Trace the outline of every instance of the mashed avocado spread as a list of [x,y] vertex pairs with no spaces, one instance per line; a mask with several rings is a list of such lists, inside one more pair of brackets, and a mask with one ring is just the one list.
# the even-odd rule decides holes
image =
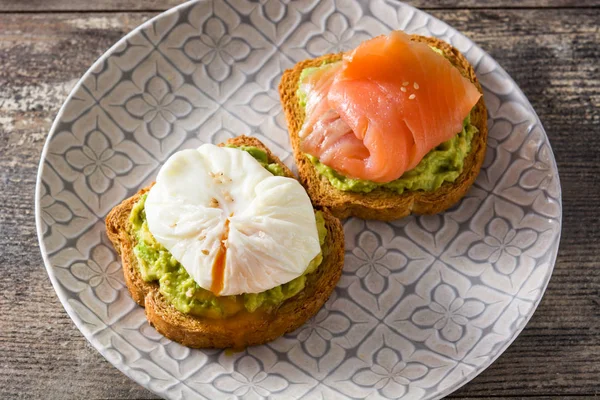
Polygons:
[[[180,312],[197,316],[212,318],[226,318],[244,310],[251,312],[258,310],[267,310],[275,308],[285,301],[302,291],[306,282],[306,275],[315,271],[322,262],[322,252],[311,261],[303,275],[289,282],[263,292],[254,294],[249,293],[235,296],[216,296],[208,290],[201,288],[167,249],[157,242],[148,229],[145,212],[145,201],[148,194],[144,194],[132,209],[129,220],[131,224],[131,229],[137,243],[134,248],[134,253],[138,261],[139,269],[143,280],[148,282],[153,281],[159,281],[161,294]],[[255,147],[244,146],[239,148],[249,153],[268,170],[275,175],[284,176],[283,169],[277,164],[268,162],[268,157],[265,152]],[[318,210],[315,214],[320,244],[322,249],[324,244],[327,233],[322,213]]]
[[266,152],[256,147],[250,146],[238,146],[228,145],[225,147],[236,148],[246,151],[251,155],[266,169],[274,175],[279,176],[284,176],[285,174],[283,168],[277,163],[268,163],[268,156]]
[[[322,163],[314,156],[306,154],[309,159],[319,174],[326,177],[333,186],[342,191],[362,192],[367,193],[378,188],[384,188],[401,194],[405,191],[421,190],[426,191],[433,191],[437,189],[445,182],[454,182],[462,172],[466,155],[470,152],[472,138],[478,132],[477,128],[470,123],[470,115],[463,122],[463,129],[453,138],[441,144],[427,153],[417,166],[411,170],[405,172],[399,179],[386,183],[379,183],[367,180],[349,178],[341,174],[330,167]],[[318,67],[312,67],[304,69],[300,76],[299,82],[317,70],[326,66],[325,64]],[[306,106],[306,94],[299,85],[297,95],[301,108]],[[436,53],[443,55],[442,50],[431,47]]]

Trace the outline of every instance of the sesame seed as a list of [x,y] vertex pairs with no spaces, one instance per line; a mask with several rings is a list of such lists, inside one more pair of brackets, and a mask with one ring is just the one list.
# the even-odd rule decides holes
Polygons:
[[170,280],[166,280],[165,279],[164,284],[168,286],[168,284],[169,286],[171,282],[170,281]]
[[214,208],[218,207],[219,205],[219,203],[217,199],[213,198],[211,198],[210,202],[209,207]]
[[206,235],[203,235],[199,237],[198,240],[201,241],[205,240],[206,239]]
[[171,228],[175,228],[177,225],[177,223],[174,223],[169,226]]
[[409,100],[412,100],[416,98],[416,95],[414,94],[412,94],[409,96]]
[[189,299],[190,298],[193,296],[193,289],[191,288],[187,290],[186,295]]
[[209,175],[213,178],[215,178],[215,174],[211,171],[210,170]]
[[209,255],[209,251],[205,249],[201,250],[201,252],[205,255]]
[[410,82],[406,81],[402,83],[403,86],[407,86],[410,84],[408,83]]
[[407,91],[406,87],[401,87],[401,91],[403,92],[407,92]]
[[419,84],[416,82],[415,81],[413,85],[414,89],[418,90],[419,88]]

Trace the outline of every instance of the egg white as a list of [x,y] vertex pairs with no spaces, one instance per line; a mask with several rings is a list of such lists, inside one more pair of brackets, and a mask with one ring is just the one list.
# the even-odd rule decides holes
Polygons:
[[[290,281],[303,274],[311,260],[321,251],[313,208],[305,189],[295,179],[273,175],[248,153],[242,150],[205,144],[196,149],[180,151],[171,156],[160,170],[155,184],[150,190],[145,205],[148,228],[157,241],[167,248],[201,287],[213,291],[213,267],[221,246],[225,248],[225,265],[222,289],[216,294],[220,296],[262,292]],[[227,239],[221,242],[228,227]]]

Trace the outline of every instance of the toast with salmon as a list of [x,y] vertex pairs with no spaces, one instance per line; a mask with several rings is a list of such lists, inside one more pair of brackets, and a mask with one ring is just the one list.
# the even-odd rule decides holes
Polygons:
[[[322,307],[333,291],[340,277],[344,260],[344,234],[340,221],[327,211],[322,211],[327,231],[325,243],[322,247],[323,259],[317,270],[307,275],[307,279],[304,289],[293,297],[283,302],[276,310],[269,314],[259,313],[247,313],[239,319],[235,316],[224,319],[201,318],[180,312],[169,303],[159,291],[159,284],[155,281],[148,282],[143,280],[134,251],[136,240],[131,231],[130,215],[134,206],[143,195],[151,189],[152,184],[124,201],[111,210],[106,219],[107,234],[121,258],[126,285],[134,301],[145,309],[148,321],[162,335],[183,345],[195,348],[228,348],[239,349],[268,342],[301,326]],[[285,176],[293,178],[291,171],[256,138],[241,136],[229,140],[226,144],[238,147],[249,146],[258,148],[267,153],[269,163],[277,163],[282,167]]]
[[[414,190],[406,190],[402,193],[379,187],[367,193],[346,191],[335,188],[326,177],[319,174],[314,165],[302,149],[300,134],[306,115],[297,93],[302,72],[307,68],[320,66],[341,60],[345,53],[330,54],[300,62],[284,72],[279,87],[280,98],[285,115],[300,181],[305,187],[314,204],[327,209],[336,217],[343,218],[353,216],[365,219],[388,220],[395,220],[411,214],[434,214],[444,211],[459,201],[467,192],[477,177],[483,162],[486,151],[487,133],[487,112],[482,95],[470,111],[470,123],[478,129],[471,139],[471,149],[465,157],[462,171],[453,182],[445,182],[438,188],[432,191]],[[411,35],[409,40],[424,43],[439,50],[452,65],[457,68],[461,75],[473,83],[479,93],[483,93],[472,66],[459,51],[444,41],[434,38],[415,35]]]

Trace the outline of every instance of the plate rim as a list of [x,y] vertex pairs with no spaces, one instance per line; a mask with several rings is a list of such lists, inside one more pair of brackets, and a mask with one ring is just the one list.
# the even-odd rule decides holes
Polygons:
[[[81,327],[80,319],[70,304],[67,295],[58,282],[47,252],[42,231],[41,204],[42,179],[47,155],[51,140],[55,136],[57,128],[69,103],[85,81],[99,65],[112,56],[118,47],[147,27],[166,16],[197,3],[212,0],[189,0],[162,12],[145,21],[130,31],[102,53],[77,81],[63,102],[48,132],[40,157],[37,173],[34,197],[34,206],[36,233],[44,266],[53,288],[68,316],[88,342],[93,346],[112,367],[116,368],[134,382],[161,398],[163,394],[151,388],[149,384],[142,383],[133,376],[125,363],[117,365],[109,360],[106,353],[107,349],[90,333]],[[468,40],[470,44],[482,52],[482,58],[487,57],[494,62],[495,66],[513,86],[514,90],[526,101],[525,105],[535,118],[533,126],[539,128],[548,146],[551,158],[550,166],[557,184],[558,192],[556,199],[558,205],[559,213],[556,219],[558,224],[557,235],[549,262],[550,264],[544,283],[540,286],[540,294],[526,317],[517,328],[513,330],[512,335],[499,349],[496,354],[458,381],[434,395],[430,399],[440,399],[458,390],[470,382],[501,357],[523,331],[532,318],[545,295],[555,267],[562,234],[563,213],[562,198],[562,188],[556,158],[548,136],[537,113],[520,87],[495,58],[492,57],[474,41],[446,22],[432,15],[426,11],[400,1],[396,2],[416,14],[423,14],[453,30],[457,34]],[[114,331],[110,325],[106,327]],[[357,0],[361,2],[366,0]]]

